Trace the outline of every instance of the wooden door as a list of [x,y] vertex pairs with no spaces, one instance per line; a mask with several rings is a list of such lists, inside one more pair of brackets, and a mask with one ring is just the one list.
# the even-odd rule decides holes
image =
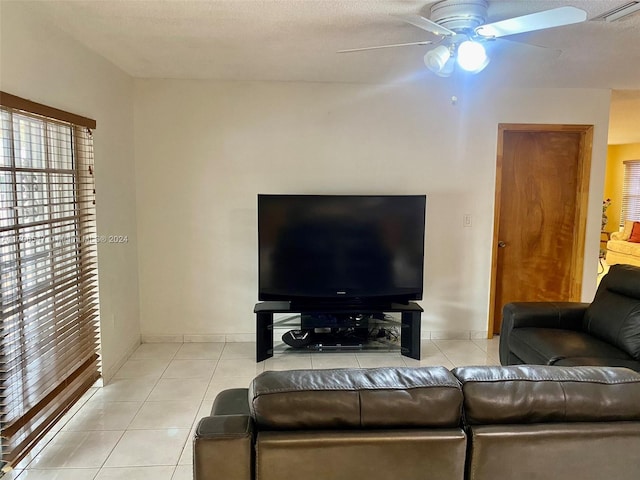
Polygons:
[[490,301],[489,336],[500,331],[503,305],[516,301],[579,301],[581,293],[592,136],[592,126],[574,125],[499,125],[491,291]]

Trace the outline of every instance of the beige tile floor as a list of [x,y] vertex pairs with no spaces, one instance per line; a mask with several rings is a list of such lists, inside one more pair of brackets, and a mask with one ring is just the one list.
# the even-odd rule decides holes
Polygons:
[[184,480],[192,478],[192,461],[191,440],[194,429],[200,418],[208,414],[216,394],[227,388],[246,387],[254,376],[264,370],[319,368],[444,365],[449,368],[461,365],[498,365],[498,337],[491,340],[424,340],[421,346],[422,359],[418,361],[400,356],[398,352],[283,354],[259,363],[255,363],[255,343],[225,343],[142,344],[105,387],[91,388],[46,437],[4,480]]

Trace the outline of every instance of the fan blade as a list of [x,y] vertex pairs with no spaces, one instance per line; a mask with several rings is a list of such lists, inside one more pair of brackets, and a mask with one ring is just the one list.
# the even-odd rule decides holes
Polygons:
[[507,44],[518,48],[528,49],[532,51],[547,52],[547,54],[552,55],[558,56],[562,53],[561,49],[539,45],[528,42],[523,42],[511,39],[502,38],[494,40],[500,44]]
[[436,35],[441,36],[452,36],[456,33],[436,23],[421,16],[417,15],[392,15],[398,18],[405,22],[415,26],[421,29]]
[[551,47],[547,47],[526,42],[522,42],[505,38],[501,38],[497,39],[492,39],[487,42],[482,42],[490,56],[497,54],[500,55],[502,51],[507,49],[517,53],[519,55],[534,55],[539,58],[550,59],[558,58],[562,53],[561,49]]
[[488,24],[482,25],[476,28],[475,33],[481,36],[488,37],[500,37],[544,29],[567,25],[586,21],[587,15],[584,10],[574,7],[567,6],[543,11],[527,15],[512,18]]
[[363,51],[388,48],[409,46],[416,45],[427,45],[435,43],[431,41],[421,41],[419,42],[415,42],[395,44],[390,44],[378,46],[364,47],[360,48],[348,49],[338,51],[337,53],[346,53]]

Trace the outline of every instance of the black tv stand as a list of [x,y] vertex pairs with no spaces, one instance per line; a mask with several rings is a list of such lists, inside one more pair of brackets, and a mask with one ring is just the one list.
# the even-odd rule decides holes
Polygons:
[[287,314],[322,314],[345,315],[368,315],[379,316],[385,313],[401,313],[400,346],[401,355],[420,360],[420,354],[421,314],[423,310],[417,303],[411,302],[404,304],[392,303],[385,306],[377,305],[339,305],[335,304],[323,305],[297,305],[284,301],[268,301],[256,304],[254,310],[256,317],[256,361],[260,362],[273,356],[274,350],[273,340],[274,326],[274,314],[278,313]]
[[263,302],[276,304],[285,303],[289,303],[290,312],[307,313],[305,312],[324,313],[329,313],[342,312],[346,313],[357,312],[372,312],[377,311],[382,312],[389,311],[395,307],[408,305],[408,303],[377,303],[373,304],[369,303],[325,302],[276,302]]

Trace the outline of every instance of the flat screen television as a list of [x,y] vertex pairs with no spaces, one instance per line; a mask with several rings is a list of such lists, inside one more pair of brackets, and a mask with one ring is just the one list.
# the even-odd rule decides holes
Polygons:
[[274,195],[260,194],[258,198],[259,287],[259,300],[280,300],[302,305],[354,304],[383,305],[421,299],[423,292],[424,248],[426,195]]

